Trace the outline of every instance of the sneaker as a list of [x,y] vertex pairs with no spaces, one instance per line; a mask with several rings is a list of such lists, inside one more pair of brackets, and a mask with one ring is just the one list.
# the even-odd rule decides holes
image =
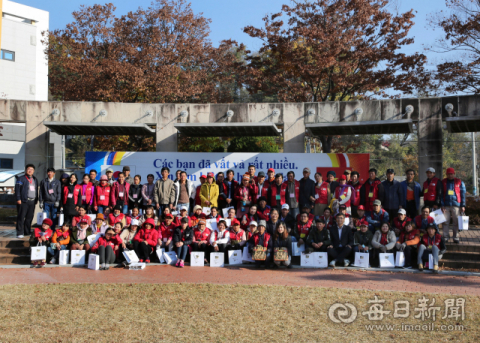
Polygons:
[[24,237],[24,235],[18,235],[17,238],[19,239],[23,239]]
[[345,259],[344,262],[344,267],[348,267],[350,265],[350,261],[347,259]]
[[438,274],[439,272],[439,270],[438,265],[434,265],[433,272],[433,273]]
[[143,259],[139,259],[139,262],[142,263],[145,261]]
[[179,267],[181,261],[179,260],[178,259],[175,265],[177,267]]
[[146,259],[145,262],[146,263],[150,263],[150,259]]
[[418,270],[421,271],[425,270],[424,269],[423,264],[419,264],[418,266]]
[[42,267],[44,267],[46,265],[45,261],[42,261],[39,266]]
[[37,261],[32,261],[32,264],[34,267],[38,265],[39,262]]
[[403,269],[412,269],[412,266],[404,266]]
[[332,260],[329,265],[330,267],[335,268],[335,260]]
[[103,270],[109,270],[110,267],[107,265],[106,265]]
[[56,259],[54,258],[52,258],[49,263],[51,264],[55,264],[56,263]]
[[460,241],[459,238],[454,238],[453,241],[454,239],[454,243],[459,244]]
[[184,263],[182,260],[179,265],[180,268],[184,268]]

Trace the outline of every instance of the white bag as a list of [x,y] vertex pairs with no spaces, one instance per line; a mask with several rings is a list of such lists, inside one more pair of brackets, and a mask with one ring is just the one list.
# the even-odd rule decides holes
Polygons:
[[247,262],[255,262],[252,258],[252,257],[248,250],[248,247],[244,247],[243,250],[242,261]]
[[229,265],[237,265],[242,264],[242,251],[240,250],[230,250],[229,249],[228,254]]
[[469,216],[458,216],[458,228],[460,231],[464,231],[468,230],[469,224]]
[[207,219],[206,222],[206,227],[207,227],[212,231],[219,231],[217,226],[217,222],[216,219]]
[[228,217],[228,211],[233,208],[235,207],[231,206],[226,208],[225,207],[222,211],[223,213],[223,217],[226,218]]
[[146,268],[146,263],[133,263],[129,265],[129,270],[142,270]]
[[47,218],[47,213],[45,212],[39,212],[41,213],[37,213],[37,225],[41,226],[43,222],[43,220]]
[[441,209],[437,209],[439,210],[433,211],[434,212],[430,213],[430,217],[434,218],[434,220],[437,225],[442,223],[446,222],[446,219],[442,210]]
[[68,250],[61,250],[59,254],[59,265],[66,265],[68,264],[70,251]]
[[209,207],[203,207],[202,210],[202,214],[203,212],[206,216],[210,215],[211,211],[211,208]]
[[159,259],[160,263],[165,263],[165,260],[163,255],[165,251],[165,249],[163,248],[157,248],[156,251],[157,256]]
[[395,265],[397,267],[404,267],[405,265],[405,257],[404,252],[400,251],[398,251],[396,252]]
[[90,216],[91,222],[91,223],[95,223],[96,218],[96,214],[88,214],[89,218]]
[[328,268],[328,254],[325,252],[314,252],[315,266],[319,268]]
[[292,242],[292,256],[300,256],[302,252],[306,251],[305,250],[305,244],[303,244],[299,247],[297,246],[297,242]]
[[85,250],[72,250],[70,256],[71,254],[71,261],[70,261],[72,265],[85,265]]
[[434,268],[433,254],[429,254],[429,264],[428,268],[429,270],[433,270]]
[[349,217],[345,217],[344,225],[347,226],[350,224],[350,218]]
[[224,253],[210,253],[210,267],[224,267]]
[[369,258],[370,254],[369,253],[365,253],[355,252],[355,256],[354,265],[357,267],[364,268],[368,268],[369,266]]
[[311,254],[301,254],[301,261],[300,266],[305,267],[314,267],[314,262],[313,253],[309,253]]
[[63,214],[59,214],[57,215],[58,221],[58,226],[62,226],[64,222],[64,214],[62,213]]
[[92,254],[89,254],[88,263],[88,269],[97,270],[99,270],[99,255],[90,253]]
[[134,263],[138,263],[139,261],[139,259],[135,252],[136,251],[125,249],[123,252],[123,254],[125,258],[127,263],[129,264]]
[[380,253],[379,256],[380,264],[380,268],[393,268],[395,267],[394,254],[392,253]]
[[226,223],[228,229],[229,228],[231,227],[231,219],[224,219]]
[[172,265],[176,264],[177,260],[177,256],[175,252],[171,251],[172,252],[164,252],[163,255],[164,258],[166,263]]
[[31,260],[34,261],[42,261],[46,260],[47,247],[45,246],[38,246],[34,247],[31,247]]
[[200,252],[196,251],[190,254],[190,261],[191,259],[190,266],[193,267],[204,267],[204,252]]
[[93,247],[97,241],[103,234],[99,233],[97,234],[93,234],[87,237],[87,240],[91,248],[92,247]]

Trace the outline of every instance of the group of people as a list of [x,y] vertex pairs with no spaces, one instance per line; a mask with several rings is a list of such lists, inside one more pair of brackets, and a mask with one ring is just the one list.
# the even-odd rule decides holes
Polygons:
[[[34,174],[35,167],[30,164],[25,167],[25,175],[17,179],[15,190],[18,207],[17,233],[19,238],[30,234],[35,205],[39,202],[48,219],[32,234],[32,243],[47,245],[52,264],[58,261],[59,251],[63,249],[82,250],[99,254],[102,268],[121,259],[123,250],[134,250],[141,261],[148,263],[155,257],[155,250],[159,248],[177,252],[177,267],[183,267],[191,251],[205,251],[205,263],[209,263],[210,252],[224,252],[227,257],[229,250],[241,250],[246,246],[252,255],[257,247],[263,247],[266,253],[264,259],[254,261],[259,266],[291,266],[292,243],[305,247],[306,252],[328,252],[331,267],[341,264],[347,267],[356,252],[369,253],[371,265],[379,265],[378,254],[404,251],[406,268],[411,268],[416,255],[418,268],[422,269],[432,254],[434,272],[438,272],[438,262],[445,251],[445,243],[452,228],[454,242],[459,243],[457,217],[465,211],[465,185],[455,174],[454,168],[448,168],[444,180],[437,179],[434,168],[429,168],[423,186],[414,180],[416,171],[406,170],[406,181],[397,182],[393,168],[386,171],[387,179],[381,183],[374,168],[370,169],[367,181],[361,185],[359,172],[347,170],[337,177],[336,172],[328,171],[325,180],[320,172],[316,172],[312,181],[310,168],[303,168],[303,178],[296,180],[294,171],[287,172],[286,179],[273,169],[256,174],[256,167],[251,164],[240,182],[234,179],[234,170],[200,176],[201,185],[195,187],[184,171],[178,170],[173,181],[166,166],[161,171],[162,177],[154,182],[153,174],[147,175],[147,183],[141,185],[141,175],[130,176],[130,168],[125,166],[115,181],[111,168],[97,180],[97,171],[91,170],[78,184],[76,175],[62,174],[60,181],[56,180],[54,168],[48,169],[46,178],[39,183]],[[443,237],[430,213],[441,208],[447,220],[443,225]],[[88,244],[87,237],[97,233],[102,235],[92,247]],[[279,250],[288,252],[288,258],[276,258]],[[216,219],[216,229],[209,227],[207,219]],[[59,213],[63,213],[63,223],[56,228]],[[425,201],[421,209],[420,197]],[[39,261],[40,266],[47,261]]]

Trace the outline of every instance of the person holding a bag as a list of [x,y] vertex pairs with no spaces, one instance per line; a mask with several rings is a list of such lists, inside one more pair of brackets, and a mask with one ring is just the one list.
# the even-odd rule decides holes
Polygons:
[[173,246],[172,241],[174,232],[177,225],[173,221],[173,215],[170,213],[165,215],[165,221],[161,223],[158,230],[159,232],[157,248],[164,248],[167,252],[173,251]]
[[355,232],[354,237],[354,245],[353,249],[354,253],[369,253],[369,260],[371,264],[374,259],[374,251],[372,245],[373,234],[368,228],[368,223],[366,220],[362,220],[357,223],[360,229]]
[[88,226],[91,226],[91,219],[89,215],[87,215],[87,206],[85,205],[81,205],[78,210],[78,215],[73,217],[72,222],[72,227],[78,226],[77,227],[79,228],[80,226],[80,222],[85,219],[88,224]]
[[[228,255],[228,251],[233,250],[242,250],[243,252],[243,248],[245,245],[247,240],[245,231],[241,229],[240,223],[237,219],[233,219],[231,223],[230,236],[230,240],[227,247],[227,257]],[[251,222],[250,221],[250,225],[252,225],[256,230],[256,222]],[[222,219],[223,222],[226,224],[225,220]],[[252,223],[254,224],[253,226]]]
[[433,273],[439,273],[438,262],[443,256],[446,251],[445,241],[441,234],[437,230],[435,226],[430,224],[427,228],[427,234],[422,237],[419,244],[417,260],[418,264],[418,270],[423,271],[424,266],[423,262],[429,262],[429,255],[432,254],[433,260]]
[[[76,185],[75,189],[75,193],[76,192],[80,193],[81,201],[81,206],[84,206],[86,210],[91,211],[93,210],[93,205],[95,192],[95,188],[94,184],[90,182],[90,178],[89,174],[84,174],[83,177],[83,182],[80,184]],[[72,221],[72,225],[74,225],[73,223]]]
[[139,175],[135,175],[133,179],[133,183],[130,184],[128,196],[129,202],[128,201],[129,207],[129,209],[133,211],[134,207],[138,209],[142,208],[142,204],[143,200],[142,195],[142,190],[143,186],[140,184],[141,180],[141,176]]
[[[52,220],[48,218],[44,219],[40,228],[35,228],[34,233],[34,240],[31,244],[31,246],[44,246],[48,248],[50,247],[50,243],[53,233],[51,228],[53,224]],[[33,266],[38,266],[42,267],[45,266],[46,260],[42,260],[40,261],[32,261]]]
[[306,240],[307,253],[318,252],[326,252],[328,247],[331,243],[330,234],[329,230],[325,228],[327,223],[321,218],[315,221],[315,226],[311,228],[311,229]]
[[458,219],[459,215],[463,215],[465,212],[466,200],[465,196],[466,194],[466,190],[464,182],[455,177],[455,170],[452,168],[447,168],[446,173],[448,177],[442,180],[441,208],[446,220],[443,224],[443,236],[446,242],[450,238],[449,234],[450,226],[450,218],[453,222],[452,231],[453,229],[453,239],[455,243],[459,244],[458,231]]
[[188,226],[189,220],[187,217],[181,218],[181,226],[176,227],[173,238],[173,242],[176,249],[177,261],[176,266],[182,268],[184,267],[184,263],[187,254],[189,250],[189,245],[193,243],[194,234],[192,228]]
[[94,210],[99,213],[105,215],[106,209],[108,209],[110,205],[110,198],[111,188],[108,182],[108,178],[106,175],[102,175],[100,179],[100,184],[95,188],[94,203]]
[[205,264],[208,265],[209,263],[210,241],[211,230],[206,227],[206,220],[201,218],[198,222],[197,227],[194,231],[194,236],[192,244],[192,251],[203,251],[205,254]]
[[118,180],[113,185],[110,194],[110,203],[112,207],[120,206],[122,214],[126,215],[128,212],[129,196],[130,184],[125,181],[125,177],[124,173],[118,173]]
[[226,254],[226,260],[228,259],[227,248],[230,243],[230,233],[227,229],[225,220],[222,219],[217,223],[218,231],[212,231],[209,238],[210,246],[210,252],[214,253],[219,252]]
[[248,241],[249,245],[249,251],[252,255],[252,259],[254,256],[254,249],[258,246],[265,248],[265,256],[266,256],[265,260],[255,260],[256,267],[266,266],[270,267],[270,262],[273,243],[270,234],[266,232],[266,222],[262,219],[258,224],[258,229],[252,236]]
[[[290,236],[289,236],[287,228],[284,222],[280,222],[275,231],[273,238],[274,263],[274,268],[275,266],[279,267],[283,264],[288,268],[292,268],[291,262],[292,250],[292,241]],[[288,259],[285,259],[285,253],[280,251],[280,249],[287,252]]]
[[403,252],[405,257],[405,261],[404,268],[408,269],[412,268],[412,256],[417,256],[417,247],[420,241],[420,232],[413,223],[410,221],[407,223],[403,232],[402,231],[398,240],[397,239],[396,247],[397,251]]
[[394,250],[396,242],[396,237],[394,232],[390,228],[390,223],[383,223],[380,229],[376,231],[374,235],[371,243],[374,249],[374,259],[380,268],[379,255],[381,253],[394,253]]
[[55,226],[57,219],[57,211],[59,207],[62,196],[61,191],[62,188],[59,180],[55,179],[55,168],[47,168],[47,177],[40,182],[39,197],[39,206],[47,215],[47,217],[51,219],[53,223],[51,229],[55,231]]
[[60,250],[66,250],[70,242],[70,223],[65,222],[60,228],[56,230],[52,237],[52,241],[51,246],[47,248],[48,253],[53,256],[49,263],[54,264],[59,260],[59,254]]
[[115,238],[115,232],[112,228],[108,228],[106,231],[104,236],[100,236],[94,246],[92,247],[91,252],[99,255],[100,270],[108,270],[109,268],[106,264],[114,264],[116,257],[115,250],[116,244],[119,242]]
[[126,229],[122,231],[120,235],[120,239],[122,240],[122,245],[121,243],[122,249],[122,254],[126,249],[130,250],[134,250],[134,239],[137,233],[139,223],[137,219],[132,219],[130,226]]
[[394,230],[396,236],[399,237],[405,230],[406,225],[412,221],[411,219],[406,216],[406,210],[402,208],[398,210],[397,217],[394,218],[392,227]]
[[135,251],[138,257],[140,262],[150,263],[150,255],[153,251],[157,244],[159,234],[157,230],[155,230],[155,224],[153,219],[149,218],[144,223],[142,227],[136,235],[133,242]]
[[87,237],[93,234],[92,229],[89,224],[87,218],[82,218],[77,226],[72,225],[71,232],[70,245],[70,250],[85,250],[87,255],[90,249],[90,245],[88,242]]

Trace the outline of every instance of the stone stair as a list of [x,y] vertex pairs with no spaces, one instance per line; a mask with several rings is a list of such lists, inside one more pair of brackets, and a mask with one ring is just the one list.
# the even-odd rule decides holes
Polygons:
[[446,243],[447,251],[439,262],[439,266],[442,266],[458,270],[463,269],[476,269],[480,270],[480,245],[466,245],[462,244]]
[[30,245],[27,237],[23,239],[11,238],[0,237],[0,264],[30,264]]

